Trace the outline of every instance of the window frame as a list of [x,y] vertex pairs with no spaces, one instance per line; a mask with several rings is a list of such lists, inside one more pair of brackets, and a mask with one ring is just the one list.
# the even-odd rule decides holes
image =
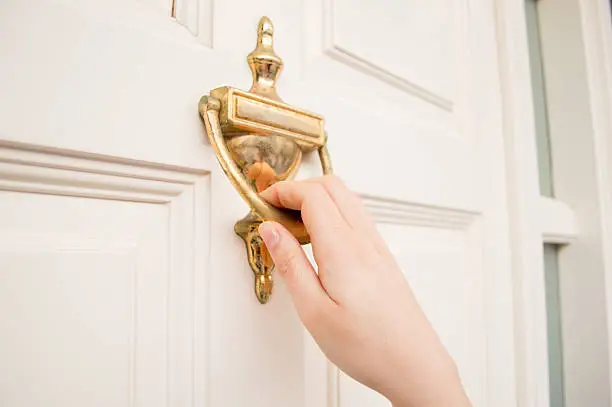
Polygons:
[[[559,140],[551,136],[554,187],[557,198],[541,197],[539,187],[535,124],[524,1],[496,0],[499,61],[502,89],[504,129],[514,291],[516,381],[518,405],[536,407],[550,405],[544,273],[542,243],[552,243],[564,245],[559,252],[559,268],[566,283],[562,285],[563,311],[574,311],[572,324],[564,327],[564,336],[569,333],[572,337],[564,342],[564,353],[573,355],[566,363],[566,406],[603,405],[591,402],[594,398],[612,400],[610,377],[610,329],[612,323],[612,202],[610,189],[612,169],[612,144],[607,139],[612,133],[610,114],[612,110],[612,34],[610,6],[608,0],[570,0],[578,11],[575,15],[579,20],[579,61],[583,66],[582,94],[588,104],[586,119],[581,127],[590,126],[586,131],[566,135]],[[584,326],[589,323],[604,324],[607,328],[603,330],[604,339],[587,351],[592,355],[604,351],[609,357],[599,363],[605,368],[605,383],[589,389],[584,374],[592,374],[587,363],[580,363],[577,350],[585,343],[579,332],[570,332],[582,318]],[[576,270],[581,268],[599,276],[598,281],[603,281],[604,302],[578,301],[589,294],[593,282]],[[547,24],[555,24],[555,0],[539,0],[546,10]],[[549,100],[559,112],[562,100]],[[598,316],[598,321],[587,321],[585,314]],[[580,171],[582,176],[578,181],[571,171]],[[593,201],[596,205],[596,210],[586,210]],[[573,170],[568,162],[570,158],[575,160]],[[576,142],[582,147],[575,151]]]

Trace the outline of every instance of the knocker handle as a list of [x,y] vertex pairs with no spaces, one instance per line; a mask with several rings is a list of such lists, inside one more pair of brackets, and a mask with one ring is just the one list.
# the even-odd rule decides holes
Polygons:
[[[288,231],[292,233],[301,244],[307,244],[311,242],[300,215],[299,211],[285,210],[277,208],[261,198],[243,172],[236,163],[225,142],[219,119],[221,104],[218,99],[208,96],[203,96],[200,101],[199,106],[200,113],[203,118],[210,143],[217,156],[218,161],[227,177],[261,222],[268,220],[275,221],[283,225]],[[325,144],[318,148],[323,174],[332,174],[331,160],[327,148]]]
[[256,49],[246,58],[253,73],[253,84],[248,92],[226,86],[213,89],[210,94],[201,98],[199,105],[199,112],[205,124],[208,139],[225,174],[251,209],[248,215],[236,223],[234,229],[245,241],[249,263],[255,275],[255,291],[259,301],[264,304],[270,299],[273,285],[272,274],[274,267],[271,257],[258,232],[258,226],[264,221],[275,221],[283,225],[302,244],[310,243],[310,238],[298,211],[280,209],[268,203],[259,196],[260,191],[275,182],[291,178],[297,171],[304,153],[318,151],[323,173],[329,175],[332,171],[331,161],[327,148],[323,117],[305,110],[299,109],[283,102],[276,92],[276,81],[284,65],[273,49],[273,25],[266,16],[259,21]]

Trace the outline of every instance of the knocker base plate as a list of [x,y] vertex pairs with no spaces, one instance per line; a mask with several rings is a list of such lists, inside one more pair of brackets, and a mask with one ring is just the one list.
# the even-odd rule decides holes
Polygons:
[[255,275],[255,293],[258,300],[261,304],[264,304],[270,299],[274,283],[272,276],[274,269],[274,264],[267,248],[263,240],[259,234],[258,228],[262,221],[260,217],[255,212],[251,211],[246,217],[236,223],[234,229],[237,234],[244,240],[246,246],[249,264]]

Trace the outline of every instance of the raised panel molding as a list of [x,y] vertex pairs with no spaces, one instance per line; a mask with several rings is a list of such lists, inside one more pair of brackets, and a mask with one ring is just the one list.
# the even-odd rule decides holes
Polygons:
[[457,229],[467,229],[479,215],[477,212],[454,208],[450,208],[407,202],[396,200],[371,196],[362,194],[361,196],[364,204],[371,213],[377,223],[414,226],[420,226],[434,228]]
[[333,43],[326,44],[325,54],[333,59],[361,72],[376,78],[414,96],[430,103],[446,111],[452,112],[453,108],[453,102],[445,98],[439,96],[416,84],[381,67],[354,54],[340,46]]
[[171,7],[172,16],[182,25],[188,29],[201,42],[209,47],[213,47],[213,26],[214,22],[213,15],[213,0],[174,0]]
[[[213,32],[213,0],[91,0],[87,1],[77,0],[61,0],[65,5],[69,5],[69,9],[79,12],[71,17],[66,13],[59,18],[69,18],[79,20],[84,16],[91,18],[95,21],[132,28],[137,28],[150,33],[176,39],[181,41],[194,36],[199,43],[212,48]],[[57,10],[42,2],[38,9],[43,13],[57,13]],[[106,30],[114,30],[113,26],[102,28]],[[177,23],[184,27],[177,27]]]
[[[207,278],[210,244],[207,231],[210,227],[209,212],[210,188],[208,172],[174,166],[123,159],[60,149],[9,142],[0,142],[0,191],[19,192],[133,202],[162,205],[168,207],[168,275],[167,394],[166,405],[180,407],[207,406],[208,312]],[[69,240],[77,250],[105,249],[121,250],[138,244],[130,240],[100,243],[96,240],[80,239],[77,243],[73,237]],[[42,236],[38,239],[43,246],[56,247],[58,236]]]
[[171,203],[186,191],[194,187],[207,173],[195,170],[140,162],[52,148],[8,142],[0,142],[0,190],[108,199],[160,204]]
[[[339,44],[336,31],[337,0],[324,0],[323,14],[322,18],[323,22],[323,50],[325,55],[354,69],[379,80],[387,83],[398,89],[399,89],[449,112],[453,111],[453,101],[445,97],[438,94],[424,86],[420,85],[410,78],[403,77],[376,63],[360,56]],[[377,28],[367,27],[359,27],[360,35],[368,35],[368,30],[374,30]]]

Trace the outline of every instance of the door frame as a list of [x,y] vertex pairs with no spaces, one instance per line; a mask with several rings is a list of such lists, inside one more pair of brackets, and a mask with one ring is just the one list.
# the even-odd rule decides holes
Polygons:
[[[549,383],[544,275],[542,245],[548,243],[563,245],[559,258],[559,268],[562,275],[573,275],[574,283],[582,280],[575,267],[578,263],[592,272],[599,273],[604,284],[605,309],[591,301],[580,302],[580,297],[588,297],[593,286],[576,284],[571,291],[561,288],[562,295],[571,292],[562,299],[561,312],[578,306],[582,322],[592,313],[604,315],[605,338],[600,338],[606,347],[589,349],[589,353],[608,354],[602,363],[608,372],[612,362],[610,358],[610,329],[612,322],[612,199],[610,184],[612,144],[607,139],[612,133],[612,34],[610,3],[606,0],[572,0],[578,11],[580,43],[583,48],[584,80],[583,89],[589,111],[586,131],[580,133],[580,150],[575,152],[576,137],[551,138],[553,161],[567,162],[570,157],[582,175],[580,183],[567,177],[571,168],[559,169],[555,175],[555,185],[564,192],[556,199],[542,198],[539,191],[535,127],[524,2],[513,0],[496,0],[496,16],[500,73],[502,89],[508,195],[514,286],[516,375],[518,406],[536,407],[549,405]],[[587,398],[585,383],[579,379],[589,372],[589,368],[571,356],[564,363],[572,373],[565,378],[567,406],[588,405],[579,400]],[[567,355],[576,355],[585,343],[576,326],[563,326],[564,350]],[[605,398],[612,399],[612,387],[608,373],[607,388],[598,390],[606,393]],[[581,212],[584,205],[595,202],[596,210],[589,213]]]

